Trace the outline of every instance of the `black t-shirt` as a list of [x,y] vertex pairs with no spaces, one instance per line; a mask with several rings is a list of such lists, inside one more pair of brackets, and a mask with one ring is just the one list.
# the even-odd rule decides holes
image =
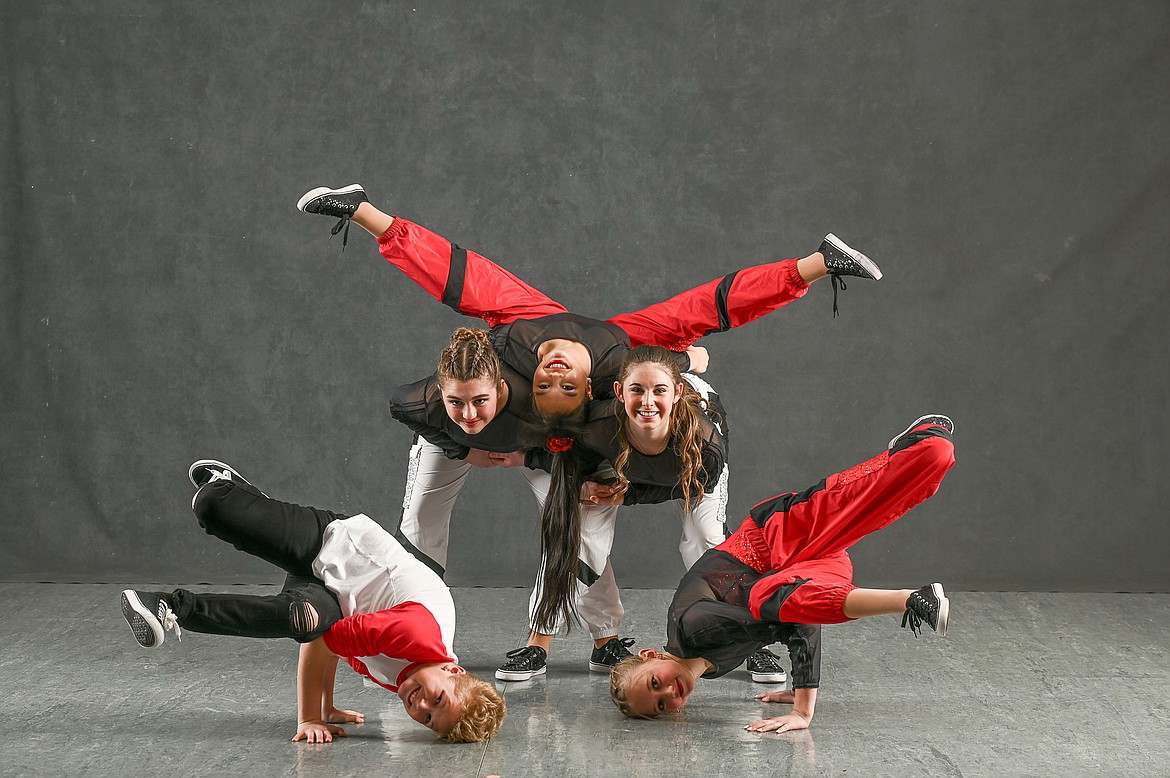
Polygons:
[[[560,338],[581,342],[589,351],[592,361],[590,375],[594,400],[613,398],[613,384],[619,372],[621,363],[632,346],[627,333],[619,327],[608,322],[571,313],[560,313],[534,319],[524,319],[492,328],[490,333],[493,345],[505,363],[531,380],[538,365],[537,350],[546,341]],[[679,351],[677,355],[682,371],[690,367],[689,356]]]
[[[625,505],[659,503],[685,497],[681,487],[682,461],[670,446],[659,454],[645,454],[631,447],[625,470],[626,477],[631,483],[624,500]],[[703,415],[700,419],[701,433],[701,467],[699,481],[704,492],[711,493],[717,485],[729,454],[729,433],[726,414],[717,393],[703,381],[692,377],[688,381],[688,390],[700,393]],[[601,459],[613,463],[621,452],[621,446],[618,436],[618,425],[625,411],[614,399],[593,401],[588,408],[588,421],[579,436],[581,444],[597,454]],[[691,384],[692,379],[698,387]]]
[[[630,349],[630,338],[619,326],[571,313],[561,313],[535,319],[523,319],[493,328],[489,333],[493,346],[501,358],[510,396],[504,408],[477,434],[469,435],[447,415],[436,375],[398,387],[391,400],[390,414],[420,436],[443,449],[449,459],[465,459],[471,447],[489,451],[508,452],[526,449],[526,466],[548,470],[547,455],[539,447],[543,442],[532,438],[540,423],[532,404],[532,382],[538,362],[536,352],[544,341],[560,338],[581,342],[589,351],[592,361],[591,379],[595,398],[613,398],[613,385],[623,359]],[[689,357],[681,351],[675,355],[683,371],[689,367]],[[588,459],[595,467],[603,455],[588,446],[592,455]]]

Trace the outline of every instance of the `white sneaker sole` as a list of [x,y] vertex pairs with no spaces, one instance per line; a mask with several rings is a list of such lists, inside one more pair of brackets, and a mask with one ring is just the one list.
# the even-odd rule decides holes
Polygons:
[[[121,595],[121,601],[123,614],[133,633],[138,644],[145,648],[154,648],[163,644],[165,640],[165,633],[160,622],[143,604],[134,590],[124,590]],[[152,637],[154,642],[144,642]]]
[[607,664],[590,661],[589,668],[591,672],[605,673],[609,673],[613,670],[613,666]]
[[777,673],[760,673],[749,671],[752,681],[756,683],[768,684],[783,683],[787,682],[787,675],[785,672]]
[[939,600],[939,611],[935,632],[940,636],[946,635],[949,621],[949,599],[944,595],[943,586],[939,583],[933,583],[931,586],[933,594]]
[[495,676],[498,680],[509,681],[523,681],[528,680],[536,676],[545,674],[547,667],[542,667],[538,670],[532,671],[522,671],[512,672],[499,669],[495,670]]
[[304,212],[307,204],[318,197],[328,194],[346,194],[363,190],[363,186],[355,183],[338,189],[334,189],[327,187],[319,187],[309,191],[298,200],[297,205],[297,209]]
[[875,262],[860,252],[853,249],[846,244],[834,235],[830,233],[824,239],[843,253],[851,257],[872,276],[873,280],[880,280],[882,277],[882,272]]

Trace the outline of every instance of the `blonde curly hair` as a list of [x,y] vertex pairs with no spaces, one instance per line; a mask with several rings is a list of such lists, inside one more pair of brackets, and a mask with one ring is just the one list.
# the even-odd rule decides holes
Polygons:
[[455,743],[462,742],[476,742],[494,737],[499,732],[506,715],[506,705],[504,699],[490,683],[474,675],[465,674],[456,678],[453,689],[463,703],[463,714],[449,732],[439,738],[443,742]]

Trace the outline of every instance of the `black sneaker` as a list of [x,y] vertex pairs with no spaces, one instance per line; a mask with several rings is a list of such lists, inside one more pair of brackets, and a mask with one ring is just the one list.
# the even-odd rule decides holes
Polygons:
[[854,250],[830,232],[824,239],[819,249],[825,258],[825,263],[831,275],[842,276],[854,276],[868,279],[877,280],[882,278],[882,271],[870,258],[858,251]]
[[369,201],[361,184],[352,184],[338,189],[331,189],[327,187],[319,187],[311,190],[301,197],[297,204],[298,209],[306,213],[330,216],[340,219],[331,230],[331,238],[344,228],[343,243],[343,251],[348,239],[349,223],[360,204]]
[[[245,485],[255,489],[255,487],[230,466],[220,461],[209,459],[204,459],[194,462],[189,468],[189,477],[191,481],[198,489],[192,499],[192,509],[194,510],[195,502],[199,488],[213,481],[226,480]],[[265,493],[257,491],[263,496],[268,497]]]
[[162,645],[165,641],[166,630],[172,630],[181,642],[181,630],[177,622],[177,617],[170,605],[167,594],[156,592],[144,592],[128,589],[121,592],[121,605],[123,614],[139,644],[145,648],[152,648]]
[[917,638],[920,633],[920,627],[924,621],[929,627],[941,636],[946,634],[949,618],[949,600],[944,594],[942,584],[934,583],[917,589],[907,600],[907,608],[903,616],[902,627],[909,627]]
[[843,292],[848,287],[841,276],[854,276],[878,281],[882,276],[882,271],[870,258],[850,247],[830,232],[824,239],[819,249],[825,259],[833,290],[833,317],[839,316],[837,302],[838,288]]
[[506,655],[508,660],[494,673],[497,679],[507,681],[524,681],[546,672],[547,653],[540,646],[526,646],[509,651]]
[[891,439],[888,445],[888,450],[892,450],[907,436],[917,428],[924,425],[938,426],[944,428],[948,434],[953,434],[954,430],[954,422],[948,417],[941,414],[928,414],[919,417],[913,422],[903,431]]
[[750,656],[747,661],[747,669],[751,676],[753,682],[760,683],[784,683],[787,679],[787,675],[777,656],[766,648],[761,648]]
[[212,459],[202,459],[193,463],[189,468],[189,477],[192,483],[198,488],[217,480],[227,480],[251,486],[252,485],[228,464]]
[[633,638],[622,638],[614,637],[599,648],[594,648],[591,654],[589,666],[590,671],[609,673],[620,661],[634,655],[627,649],[635,643]]

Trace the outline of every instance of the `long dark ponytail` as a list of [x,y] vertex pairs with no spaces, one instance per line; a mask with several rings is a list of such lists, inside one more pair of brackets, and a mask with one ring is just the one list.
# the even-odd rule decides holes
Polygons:
[[581,538],[580,490],[586,474],[584,461],[572,437],[552,436],[546,445],[550,458],[550,488],[542,506],[540,527],[542,567],[538,601],[533,616],[533,630],[551,635],[560,622],[569,631],[577,618],[576,595]]
[[538,589],[538,598],[532,614],[533,630],[551,635],[561,623],[568,632],[577,620],[576,600],[581,536],[580,489],[595,464],[577,441],[584,429],[587,411],[584,407],[564,416],[551,417],[532,407],[532,420],[525,424],[520,436],[525,448],[538,449],[541,456],[541,467],[550,473],[549,489],[541,507],[540,528],[542,566]]

